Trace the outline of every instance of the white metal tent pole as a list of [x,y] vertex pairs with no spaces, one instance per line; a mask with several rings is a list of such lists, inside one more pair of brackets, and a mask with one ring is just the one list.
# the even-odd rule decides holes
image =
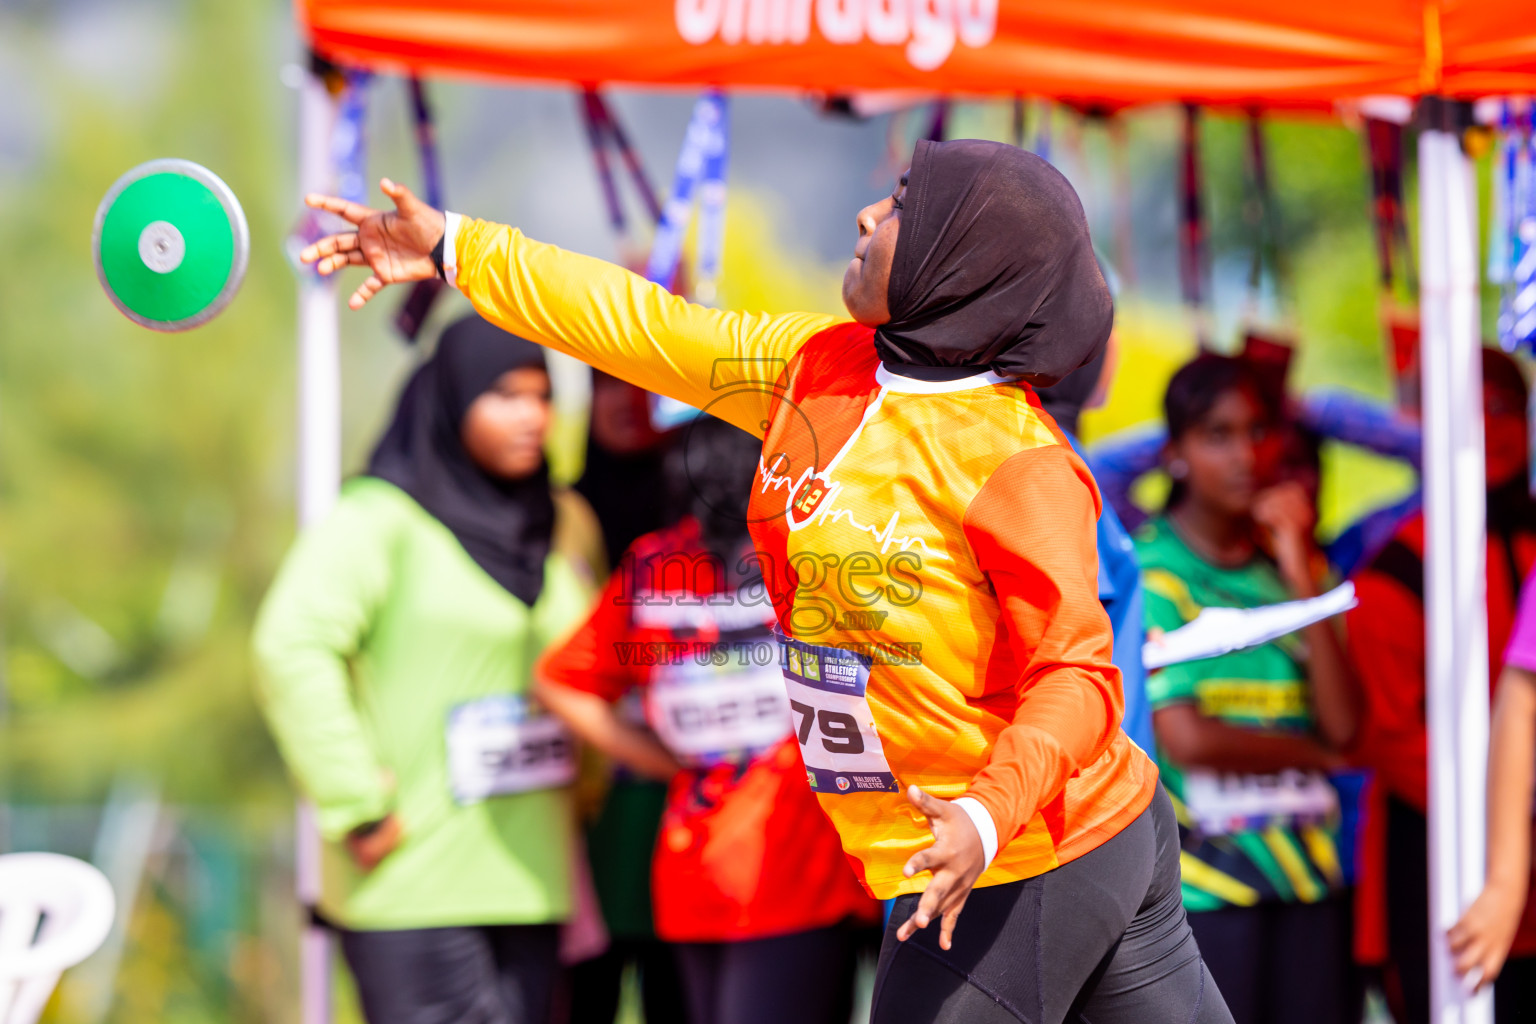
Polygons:
[[1485,865],[1485,804],[1489,703],[1485,588],[1485,501],[1478,293],[1476,190],[1472,165],[1462,150],[1454,105],[1434,97],[1423,100],[1424,127],[1419,137],[1421,362],[1424,452],[1426,671],[1429,757],[1430,981],[1433,1024],[1486,1024],[1493,1019],[1490,992],[1470,998],[1455,975],[1445,935],[1482,888]]
[[[298,516],[300,528],[317,522],[329,512],[338,493],[340,477],[340,379],[337,289],[333,279],[323,279],[301,272],[298,296]],[[300,97],[299,182],[301,193],[334,191],[335,179],[331,143],[336,108],[325,84],[313,75],[306,75]],[[324,929],[307,920],[302,934],[300,971],[303,1024],[328,1024],[331,1014],[331,935]],[[296,891],[301,906],[309,908],[317,905],[321,883],[320,838],[312,805],[301,801],[296,820]]]

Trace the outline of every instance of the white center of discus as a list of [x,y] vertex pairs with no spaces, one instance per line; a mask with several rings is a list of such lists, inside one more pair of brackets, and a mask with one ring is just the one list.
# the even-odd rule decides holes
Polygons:
[[142,230],[138,242],[138,252],[145,265],[154,272],[164,274],[174,271],[181,265],[185,256],[186,244],[181,232],[172,224],[163,220],[151,222]]

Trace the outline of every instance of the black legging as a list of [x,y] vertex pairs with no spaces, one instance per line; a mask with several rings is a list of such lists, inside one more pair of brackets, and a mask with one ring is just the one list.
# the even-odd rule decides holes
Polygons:
[[558,925],[475,926],[383,931],[339,931],[342,950],[354,977],[365,1018],[371,1024],[547,1024],[551,1010],[551,998],[558,971]]
[[860,935],[855,928],[836,926],[762,939],[715,943],[684,943],[677,946],[685,993],[690,1012],[688,1024],[844,1024],[850,1020]]
[[1211,973],[1224,992],[1236,1024],[1356,1024],[1362,1017],[1363,993],[1353,977],[1350,908],[1347,896],[1340,895],[1313,904],[1274,902],[1248,907],[1230,907],[1190,914],[1190,922]]
[[569,1005],[569,1024],[614,1024],[619,1006],[624,971],[631,964],[635,966],[643,1016],[647,1024],[670,1022],[684,1024],[684,1002],[675,947],[656,938],[640,939],[614,938],[603,954],[575,965],[568,973]]
[[939,949],[937,921],[902,944],[895,932],[916,910],[917,894],[898,897],[886,931],[875,988],[872,1024],[1078,1024],[1232,1024],[1231,1013],[1203,964],[1181,902],[1178,829],[1169,799],[1160,786],[1151,806],[1122,832],[1089,853],[1036,878],[973,890],[960,916],[949,952]]

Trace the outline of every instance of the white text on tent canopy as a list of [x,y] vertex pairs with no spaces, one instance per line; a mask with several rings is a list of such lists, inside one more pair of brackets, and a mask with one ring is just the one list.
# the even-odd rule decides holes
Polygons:
[[987,45],[995,35],[999,0],[676,0],[675,19],[679,34],[687,42],[700,46],[718,37],[725,44],[803,44],[809,39],[813,17],[818,31],[830,43],[848,45],[867,40],[878,45],[905,46],[906,59],[919,70],[935,70],[946,62],[957,41],[975,49]]

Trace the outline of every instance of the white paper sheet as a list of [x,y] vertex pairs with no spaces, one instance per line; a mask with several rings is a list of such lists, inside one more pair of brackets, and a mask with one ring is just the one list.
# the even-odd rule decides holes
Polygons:
[[1353,583],[1347,582],[1318,597],[1249,609],[1227,608],[1207,608],[1186,625],[1147,642],[1143,649],[1144,666],[1150,671],[1179,663],[1213,657],[1265,643],[1351,609],[1357,604]]

